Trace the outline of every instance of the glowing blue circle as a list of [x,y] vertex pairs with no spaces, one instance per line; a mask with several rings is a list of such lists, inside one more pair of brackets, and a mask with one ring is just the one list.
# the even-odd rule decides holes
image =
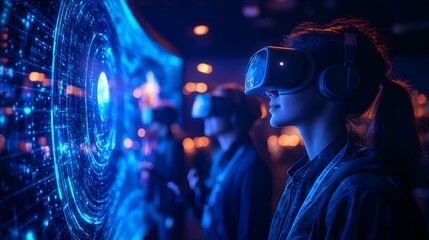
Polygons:
[[52,92],[53,96],[51,117],[52,127],[52,143],[55,172],[60,198],[62,202],[65,220],[72,236],[77,239],[111,239],[110,235],[115,231],[114,218],[118,207],[119,191],[123,182],[123,166],[115,159],[116,149],[119,107],[121,107],[117,80],[119,74],[117,68],[118,60],[117,37],[110,15],[102,1],[92,0],[72,0],[61,2],[60,10],[55,31],[53,54],[53,77]]
[[106,74],[103,72],[101,72],[99,78],[98,77],[97,96],[98,108],[100,115],[101,120],[105,120],[106,119],[106,115],[109,105],[110,99],[109,88]]

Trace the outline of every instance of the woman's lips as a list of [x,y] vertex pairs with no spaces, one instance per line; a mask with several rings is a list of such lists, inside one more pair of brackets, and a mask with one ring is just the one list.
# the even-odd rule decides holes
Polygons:
[[270,104],[270,110],[269,111],[271,112],[276,110],[280,108],[280,105],[276,104]]

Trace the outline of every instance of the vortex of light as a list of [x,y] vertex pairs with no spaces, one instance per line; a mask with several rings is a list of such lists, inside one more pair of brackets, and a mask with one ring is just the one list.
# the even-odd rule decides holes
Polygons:
[[53,59],[53,87],[52,134],[56,177],[66,220],[73,236],[79,238],[104,238],[108,237],[119,196],[119,190],[122,180],[118,178],[121,166],[113,158],[115,151],[117,128],[117,116],[120,111],[118,83],[117,61],[117,38],[108,12],[102,2],[93,0],[81,1],[74,0],[61,3],[54,40]]
[[105,73],[103,72],[102,71],[98,79],[97,95],[98,107],[98,108],[100,115],[102,121],[107,118],[106,114],[109,106],[110,99],[109,88],[107,78]]
[[182,66],[183,61],[152,40],[137,21],[124,0],[2,0],[0,4],[0,180],[1,186],[0,209],[0,239],[143,239],[148,227],[144,220],[146,207],[142,206],[143,192],[140,188],[136,166],[143,152],[138,147],[143,133],[137,131],[141,127],[140,105],[136,98],[143,98],[142,86],[148,79],[155,80],[162,86],[161,98],[171,100],[181,107]]

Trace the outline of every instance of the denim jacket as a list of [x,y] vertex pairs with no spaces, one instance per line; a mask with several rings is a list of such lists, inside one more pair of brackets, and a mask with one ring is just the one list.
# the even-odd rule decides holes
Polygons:
[[[316,193],[312,202],[302,209],[301,208],[306,198],[318,177],[338,153],[346,145],[347,137],[337,139],[324,149],[314,160],[310,161],[306,155],[296,162],[288,171],[289,177],[283,194],[273,218],[270,231],[269,239],[405,239],[426,239],[423,215],[409,192],[402,191],[390,175],[389,170],[380,163],[377,154],[373,149],[365,148],[360,148],[356,145],[349,144],[344,155],[338,165],[329,173]],[[296,219],[297,215],[301,210],[300,218]]]

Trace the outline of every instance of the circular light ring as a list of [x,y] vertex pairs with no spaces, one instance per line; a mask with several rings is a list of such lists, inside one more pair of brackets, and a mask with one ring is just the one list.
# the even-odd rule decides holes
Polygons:
[[119,196],[118,191],[122,182],[119,178],[119,164],[114,159],[118,120],[118,113],[120,109],[118,84],[117,55],[117,37],[108,12],[103,3],[95,0],[79,1],[62,1],[59,13],[54,40],[53,61],[53,81],[52,132],[56,177],[66,220],[72,235],[78,238],[106,237],[113,221],[109,221],[115,213]]

